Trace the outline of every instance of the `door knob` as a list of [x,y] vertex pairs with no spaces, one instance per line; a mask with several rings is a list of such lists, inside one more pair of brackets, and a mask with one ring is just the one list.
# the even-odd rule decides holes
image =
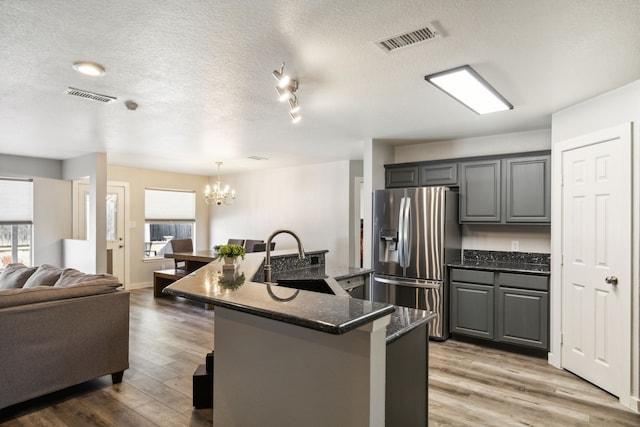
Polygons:
[[124,247],[124,245],[120,245],[117,247],[122,248]]
[[618,278],[615,276],[609,276],[605,278],[605,282],[609,284],[616,285],[618,284]]

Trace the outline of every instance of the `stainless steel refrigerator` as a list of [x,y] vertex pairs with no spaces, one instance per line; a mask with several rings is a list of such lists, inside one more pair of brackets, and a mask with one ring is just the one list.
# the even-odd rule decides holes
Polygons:
[[459,259],[461,255],[461,235],[458,220],[458,194],[446,187],[421,187],[413,188],[378,190],[374,192],[373,253],[374,275],[371,288],[371,300],[433,311],[438,313],[438,318],[431,323],[429,335],[434,339],[443,340],[449,338],[449,295],[446,264],[451,261]]

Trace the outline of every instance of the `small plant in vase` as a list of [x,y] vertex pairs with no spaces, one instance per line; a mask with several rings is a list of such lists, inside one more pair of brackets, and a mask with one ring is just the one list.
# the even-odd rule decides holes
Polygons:
[[226,264],[234,264],[237,258],[240,257],[244,260],[246,252],[244,247],[240,245],[230,244],[225,245],[218,245],[214,246],[214,250],[218,253],[216,259],[224,258]]

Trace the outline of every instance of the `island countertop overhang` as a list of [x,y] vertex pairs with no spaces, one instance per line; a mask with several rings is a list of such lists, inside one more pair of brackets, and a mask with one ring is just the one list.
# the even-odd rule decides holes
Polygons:
[[392,313],[396,310],[393,305],[351,298],[347,296],[330,295],[255,282],[250,281],[264,259],[264,253],[250,253],[245,256],[245,260],[238,262],[236,279],[245,283],[238,284],[236,289],[225,288],[222,272],[223,261],[214,261],[166,287],[163,292],[197,301],[243,312],[333,334],[342,334]]

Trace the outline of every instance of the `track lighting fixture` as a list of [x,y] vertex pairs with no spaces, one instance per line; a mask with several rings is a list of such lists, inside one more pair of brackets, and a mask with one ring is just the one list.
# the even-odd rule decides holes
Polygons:
[[300,107],[298,100],[295,94],[298,88],[298,81],[290,78],[291,77],[284,72],[285,63],[283,61],[281,68],[272,72],[273,77],[277,80],[278,84],[275,88],[278,94],[279,101],[283,102],[288,101],[290,108],[290,113],[293,123],[299,122],[301,118],[298,114]]

